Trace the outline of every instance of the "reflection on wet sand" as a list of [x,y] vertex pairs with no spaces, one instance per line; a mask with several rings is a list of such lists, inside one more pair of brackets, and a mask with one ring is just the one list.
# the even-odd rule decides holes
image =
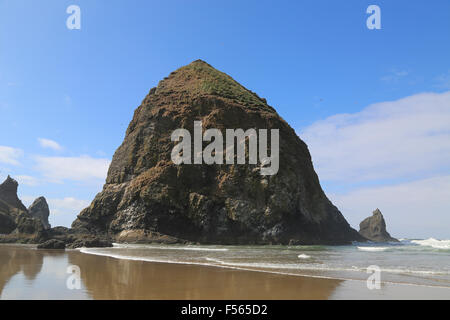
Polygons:
[[[121,260],[108,257],[85,254],[78,251],[64,251],[38,250],[30,246],[12,245],[0,245],[0,299],[227,299],[399,299],[450,299],[450,289],[444,288],[389,284],[383,283],[380,290],[368,290],[365,281],[346,281],[283,275],[191,265],[156,263],[128,260]],[[77,265],[81,272],[81,289],[71,291],[66,282],[74,274],[67,274],[70,265]]]
[[17,246],[0,246],[0,297],[4,287],[11,278],[19,272],[23,272],[23,273],[27,280],[34,280],[41,270],[43,263],[43,254],[34,249]]
[[[154,263],[139,261],[117,259],[80,253],[79,251],[62,251],[38,250],[33,247],[20,245],[0,245],[0,298],[5,299],[328,299],[342,281],[290,276],[218,268],[214,267]],[[65,285],[69,275],[66,268],[73,264],[80,268],[82,285],[80,290],[71,290]]]
[[69,263],[80,266],[82,280],[90,296],[96,299],[327,299],[341,282],[340,280],[317,279],[304,277],[286,276],[256,272],[243,271],[201,266],[152,263],[140,261],[123,260],[74,252],[68,252]]

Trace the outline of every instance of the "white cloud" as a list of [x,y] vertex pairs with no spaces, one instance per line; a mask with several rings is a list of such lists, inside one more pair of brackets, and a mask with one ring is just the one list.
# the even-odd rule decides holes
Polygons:
[[55,141],[48,139],[42,138],[38,138],[39,144],[44,148],[49,148],[57,151],[62,150],[62,147]]
[[59,215],[66,214],[75,216],[83,209],[89,206],[90,202],[86,200],[82,200],[71,197],[66,197],[62,199],[48,199],[49,207],[52,215]]
[[389,74],[382,77],[381,78],[382,81],[389,83],[397,83],[400,79],[405,77],[409,75],[409,72],[404,70],[400,70],[392,69]]
[[395,101],[379,103],[371,105],[360,112],[352,114],[339,114],[313,124],[301,132],[300,136],[309,146],[315,166],[321,180],[348,181],[369,181],[383,179],[410,178],[422,178],[433,174],[448,173],[450,169],[450,91],[442,94],[426,93],[415,95]]
[[[50,216],[55,215],[71,215],[74,217],[82,210],[90,205],[90,201],[79,199],[72,197],[65,197],[63,198],[50,198],[46,199],[49,206]],[[38,196],[25,195],[20,198],[27,207],[31,205],[34,200],[38,198]]]
[[38,179],[35,178],[31,176],[25,175],[18,175],[13,177],[18,181],[19,185],[35,186],[38,185]]
[[23,151],[19,149],[5,146],[0,146],[0,163],[8,164],[13,165],[18,165],[20,164],[18,160],[18,158],[22,157],[23,155]]
[[[395,101],[372,104],[360,112],[351,114],[339,114],[317,122],[306,128],[300,135],[309,146],[316,170],[322,181],[328,181],[327,186],[342,186],[350,191],[329,193],[330,198],[349,220],[354,227],[358,228],[360,221],[371,214],[374,209],[380,208],[387,221],[388,229],[394,237],[435,237],[448,238],[450,221],[450,91],[443,93],[428,93],[418,94]],[[354,187],[362,183],[365,187]]]
[[36,169],[42,173],[47,178],[56,182],[60,182],[63,180],[68,180],[88,182],[94,181],[105,180],[110,161],[106,159],[92,158],[88,156],[72,157],[42,157],[40,156],[36,158],[37,164]]
[[444,89],[450,89],[450,69],[446,74],[442,74],[435,79],[436,83],[436,87]]
[[348,219],[350,224],[357,228],[362,220],[371,214],[374,209],[379,208],[385,217],[388,230],[393,236],[402,237],[420,237],[425,238],[432,237],[445,239],[449,237],[450,215],[450,175],[442,176],[389,186],[384,186],[360,189],[343,194],[330,194],[329,197]]
[[[63,226],[70,227],[71,224],[76,217],[82,210],[90,205],[90,202],[86,200],[78,199],[71,197],[66,197],[62,198],[52,198],[46,199],[48,203],[50,212],[49,221],[52,227],[61,225]],[[28,207],[38,196],[32,196],[26,195],[21,197],[24,204]]]

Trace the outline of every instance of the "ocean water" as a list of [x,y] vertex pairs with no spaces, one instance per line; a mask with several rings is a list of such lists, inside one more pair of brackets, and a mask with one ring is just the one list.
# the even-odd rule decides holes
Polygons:
[[356,243],[346,246],[219,246],[193,245],[154,245],[114,244],[114,248],[84,248],[79,250],[84,253],[105,256],[121,259],[168,263],[201,265],[295,275],[351,280],[366,280],[372,273],[368,274],[368,268],[372,266],[379,267],[381,283],[396,283],[426,286],[450,288],[450,240],[439,240],[431,238],[424,240],[403,239],[398,243],[386,243],[382,244],[368,243]]

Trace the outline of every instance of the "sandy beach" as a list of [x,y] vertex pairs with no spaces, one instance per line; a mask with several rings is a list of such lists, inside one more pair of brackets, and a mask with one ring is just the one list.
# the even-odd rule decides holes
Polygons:
[[[380,290],[368,290],[365,281],[354,281],[295,276],[213,267],[179,264],[157,263],[112,258],[82,253],[76,250],[56,251],[38,250],[31,246],[13,245],[0,245],[0,299],[186,299],[341,299],[450,299],[450,289],[410,285],[383,284]],[[81,272],[81,289],[68,289],[67,280],[72,274],[67,273],[67,268],[73,265],[78,266]]]

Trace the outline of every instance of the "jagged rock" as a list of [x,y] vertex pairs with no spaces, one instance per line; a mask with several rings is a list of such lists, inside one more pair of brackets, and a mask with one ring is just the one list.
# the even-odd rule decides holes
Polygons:
[[[170,236],[183,241],[230,244],[267,243],[288,244],[291,239],[306,244],[340,244],[363,239],[348,223],[336,207],[331,203],[322,190],[312,164],[307,146],[266,101],[242,86],[230,77],[199,60],[173,72],[152,89],[137,109],[127,130],[125,139],[114,155],[103,190],[95,198],[89,207],[82,211],[72,225],[77,231],[118,237],[125,232],[144,230]],[[175,165],[171,160],[171,152],[174,144],[171,140],[171,134],[175,129],[184,128],[192,133],[195,120],[202,121],[204,130],[211,128],[220,129],[224,137],[225,129],[279,129],[280,141],[280,166],[277,175],[263,176],[259,173],[264,163],[251,164]]]
[[0,234],[8,234],[12,232],[16,227],[16,225],[14,221],[10,216],[5,213],[0,212]]
[[17,195],[18,183],[17,181],[13,179],[8,175],[7,179],[0,185],[0,201],[2,201],[4,205],[8,206],[11,211],[11,209],[17,213],[21,211],[26,212],[27,210],[26,208],[20,200]]
[[34,218],[39,219],[42,223],[43,227],[46,229],[50,229],[51,227],[48,220],[49,214],[50,214],[49,207],[45,198],[46,197],[40,197],[36,199],[28,209],[29,214]]
[[19,218],[29,217],[28,213],[26,208],[20,200],[17,195],[18,184],[17,181],[8,176],[6,180],[0,185],[0,234],[9,234],[17,228]]
[[89,248],[94,247],[100,248],[103,247],[111,247],[114,245],[110,241],[96,237],[82,237],[84,238],[79,238],[72,242],[68,245],[68,248],[73,249],[83,247]]
[[125,230],[116,236],[117,242],[136,243],[149,243],[170,244],[175,244],[179,243],[188,244],[190,242],[183,240],[156,232],[140,229],[136,229],[132,230]]
[[16,222],[17,226],[15,232],[21,234],[35,234],[43,231],[44,229],[40,220],[38,219],[33,218],[25,216],[21,216],[17,218]]
[[288,244],[290,246],[296,246],[301,245],[301,242],[297,240],[293,239],[291,239]]
[[60,241],[64,243],[66,248],[72,249],[82,247],[112,247],[112,243],[109,238],[84,233],[80,233],[76,230],[63,227],[59,226],[51,229],[47,229],[40,233],[41,237],[34,242],[40,243],[44,243],[50,240],[55,240]]
[[376,209],[371,217],[364,219],[360,224],[360,229],[359,233],[364,237],[369,240],[375,242],[398,242],[398,240],[390,236],[386,229],[386,224],[383,216],[380,210]]
[[45,242],[38,245],[37,248],[40,249],[65,249],[66,246],[64,242],[60,240],[52,239],[51,240],[45,241]]
[[17,196],[18,183],[9,176],[0,186],[0,243],[26,243],[39,244],[37,248],[48,249],[64,249],[66,246],[70,248],[85,247],[111,247],[112,243],[109,238],[96,236],[67,228],[63,227],[50,228],[48,221],[49,211],[48,205],[44,197],[37,198],[30,207],[28,211]]
[[45,238],[43,232],[44,228],[40,220],[32,217],[17,195],[18,185],[17,181],[8,176],[6,180],[0,185],[0,233],[2,236],[0,242],[10,242],[33,243],[41,241]]
[[60,226],[56,226],[58,227],[52,227],[50,231],[52,235],[66,235],[71,233],[72,231],[72,230],[66,227]]

